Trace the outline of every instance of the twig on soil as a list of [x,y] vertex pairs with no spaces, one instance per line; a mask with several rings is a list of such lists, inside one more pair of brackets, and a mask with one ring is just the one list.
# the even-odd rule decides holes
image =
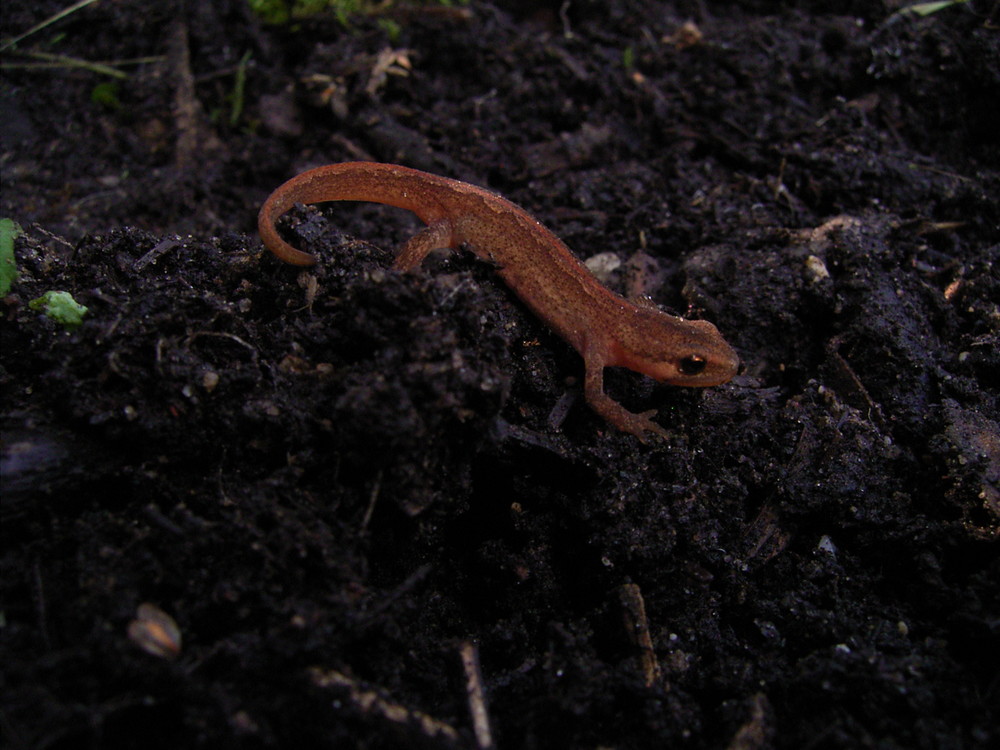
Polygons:
[[196,167],[199,151],[213,151],[221,148],[221,144],[213,134],[203,129],[200,104],[196,96],[194,79],[191,69],[187,26],[181,19],[172,25],[167,43],[169,61],[175,82],[174,117],[178,134],[175,157],[175,166],[182,172]]
[[380,491],[383,473],[379,470],[375,478],[373,486],[369,498],[369,502],[362,520],[360,532],[365,532],[371,519]]
[[186,340],[185,345],[189,347],[198,339],[204,337],[229,340],[244,348],[249,351],[251,360],[255,364],[258,360],[259,352],[253,345],[241,338],[233,334],[227,332],[205,331],[198,331],[191,334]]
[[31,228],[33,232],[41,234],[54,242],[56,242],[71,250],[75,250],[76,245],[65,238],[50,231],[42,227],[37,223],[33,223]]
[[460,745],[460,735],[455,728],[425,713],[405,707],[380,696],[377,691],[363,685],[356,680],[336,670],[324,670],[317,667],[313,667],[308,670],[313,683],[319,688],[339,688],[348,690],[347,698],[350,704],[363,715],[376,715],[396,725],[408,728],[432,739],[442,739]]
[[485,700],[485,691],[482,678],[478,650],[475,644],[470,641],[464,641],[460,644],[459,651],[466,680],[466,687],[470,713],[472,720],[474,733],[479,750],[489,750],[494,747],[490,726],[490,722]]
[[397,601],[407,593],[415,588],[430,572],[434,567],[429,563],[420,566],[399,585],[387,595],[367,613],[364,619],[369,622],[373,621],[392,606]]
[[168,238],[159,242],[149,251],[140,258],[135,261],[132,266],[132,271],[136,273],[140,273],[149,265],[157,260],[163,255],[178,247],[182,244],[179,239],[173,238]]
[[623,607],[624,623],[628,638],[639,650],[640,664],[644,681],[647,687],[651,686],[660,678],[661,673],[653,647],[649,631],[649,626],[640,587],[632,582],[619,587],[619,599]]

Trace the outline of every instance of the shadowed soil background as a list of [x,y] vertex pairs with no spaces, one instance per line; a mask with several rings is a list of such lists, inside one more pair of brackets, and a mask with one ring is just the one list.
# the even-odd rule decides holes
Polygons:
[[[1000,14],[997,3],[972,0],[921,17],[895,2],[477,2],[450,8],[391,4],[341,23],[331,13],[269,26],[238,0],[211,2],[95,2],[3,49],[0,112],[1,216],[18,221],[17,278],[0,308],[3,453],[0,731],[8,748],[812,748],[988,748],[1000,744],[1000,407]],[[663,387],[629,371],[608,371],[608,392],[634,411],[656,408],[672,440],[646,445],[609,427],[582,402],[580,357],[529,313],[486,264],[463,252],[434,256],[414,275],[389,271],[393,249],[419,227],[413,216],[366,204],[295,209],[281,225],[288,239],[322,260],[303,272],[264,254],[253,229],[258,206],[280,182],[309,167],[357,158],[394,162],[488,186],[526,207],[586,260],[597,256],[609,287],[715,323],[745,361],[732,383],[702,391]],[[0,36],[10,41],[72,3],[4,3]],[[27,304],[51,290],[67,291],[89,311],[71,331]],[[479,679],[485,703],[466,692]]]

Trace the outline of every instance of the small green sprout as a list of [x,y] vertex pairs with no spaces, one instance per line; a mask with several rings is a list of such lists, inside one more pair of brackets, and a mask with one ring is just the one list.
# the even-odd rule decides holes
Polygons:
[[634,67],[635,63],[635,48],[630,45],[623,50],[622,59],[623,66],[627,71],[631,71]]
[[110,110],[116,111],[122,109],[122,104],[119,98],[119,87],[117,83],[113,82],[103,82],[94,86],[91,92],[91,101]]
[[283,25],[293,19],[308,18],[326,11],[333,11],[339,19],[346,24],[347,17],[358,9],[359,0],[248,0],[251,10],[255,13],[266,23],[274,25]]
[[47,291],[41,296],[28,302],[29,309],[42,312],[47,316],[71,331],[81,325],[84,315],[88,312],[88,308],[77,302],[69,292],[59,291]]
[[20,226],[10,219],[0,219],[0,297],[6,296],[17,276],[17,270],[14,255],[14,241],[22,232]]
[[395,44],[399,41],[402,31],[401,25],[395,20],[388,18],[382,18],[377,21],[377,24],[386,35],[391,44]]

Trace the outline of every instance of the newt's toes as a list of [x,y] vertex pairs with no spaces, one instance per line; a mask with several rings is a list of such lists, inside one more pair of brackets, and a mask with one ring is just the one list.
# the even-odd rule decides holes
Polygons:
[[628,426],[623,428],[640,439],[644,444],[648,444],[651,440],[650,433],[665,441],[669,441],[670,435],[667,430],[650,419],[657,414],[657,410],[653,409],[640,413],[631,415]]

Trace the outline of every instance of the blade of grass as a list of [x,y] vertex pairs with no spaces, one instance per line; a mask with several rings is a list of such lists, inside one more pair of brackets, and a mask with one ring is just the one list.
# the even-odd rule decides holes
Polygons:
[[0,52],[5,51],[19,42],[67,16],[97,1],[98,0],[80,0],[77,3],[57,13],[33,27],[19,36],[5,42],[0,47]]
[[[62,55],[36,52],[25,52],[23,56],[44,61],[44,67],[55,67],[78,68],[120,79],[128,78],[127,74],[108,65]],[[0,67],[7,68],[13,68],[20,67],[15,64],[5,64]]]
[[229,120],[230,126],[234,126],[238,123],[243,111],[244,106],[246,77],[247,67],[252,56],[251,52],[247,51],[243,56],[238,64],[235,77],[234,88],[232,95],[232,103]]
[[958,5],[966,2],[969,0],[942,0],[935,2],[929,2],[917,3],[898,10],[898,14],[911,13],[924,17],[954,5]]

